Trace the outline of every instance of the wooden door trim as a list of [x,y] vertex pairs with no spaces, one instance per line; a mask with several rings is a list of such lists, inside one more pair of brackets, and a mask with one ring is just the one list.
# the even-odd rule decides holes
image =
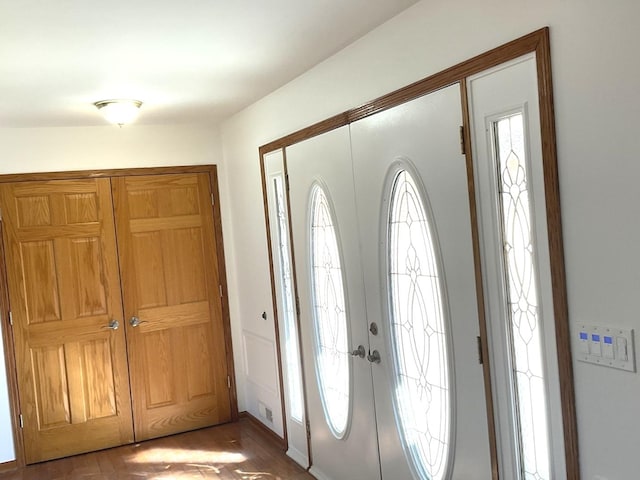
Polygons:
[[0,218],[0,315],[2,318],[2,330],[5,364],[7,379],[11,420],[15,454],[16,458],[15,465],[18,469],[26,465],[25,451],[20,420],[19,394],[13,333],[12,326],[9,319],[10,306],[5,256],[4,233],[4,224]]
[[149,167],[116,169],[80,170],[72,171],[50,172],[21,173],[0,175],[0,183],[39,181],[64,180],[73,179],[102,178],[109,178],[125,176],[150,175],[175,174],[196,173],[208,173],[217,178],[217,165],[201,165],[174,166],[164,167]]
[[227,365],[227,373],[230,379],[230,395],[231,417],[233,421],[238,421],[239,415],[237,401],[237,391],[231,333],[230,314],[228,294],[226,267],[224,256],[224,248],[220,204],[220,198],[218,184],[217,168],[213,166],[209,173],[211,190],[213,195],[213,203],[212,207],[214,219],[214,231],[216,242],[217,261],[219,274],[219,280],[222,286],[222,309]]
[[[0,175],[0,184],[4,183],[99,178],[110,178],[126,176],[201,173],[208,173],[214,200],[212,210],[216,240],[217,262],[220,274],[219,280],[223,290],[222,306],[227,367],[231,385],[229,391],[232,421],[238,420],[237,394],[232,346],[227,280],[223,244],[219,189],[218,184],[217,165],[198,165],[140,168],[90,170],[51,172],[23,173]],[[20,468],[26,465],[24,442],[19,420],[20,410],[13,336],[7,313],[11,310],[8,294],[8,286],[6,272],[6,260],[4,242],[0,240],[0,310],[3,323],[2,334],[7,375],[9,399],[16,460],[16,466]],[[3,235],[4,225],[0,219],[0,235]]]
[[[261,180],[263,187],[263,206],[266,224],[267,240],[267,250],[270,267],[270,276],[272,303],[272,310],[274,318],[275,340],[276,355],[278,372],[278,382],[281,394],[280,397],[280,405],[282,418],[283,440],[286,449],[288,446],[287,410],[286,412],[285,397],[286,394],[284,382],[282,360],[282,349],[280,335],[280,323],[278,315],[277,300],[277,295],[273,264],[273,251],[271,239],[271,221],[269,215],[269,207],[266,189],[267,182],[266,175],[266,167],[263,161],[260,161],[260,170]],[[295,278],[295,274],[292,273],[294,292],[296,287]],[[250,418],[259,422],[255,417],[246,412]],[[282,167],[286,170],[286,159]],[[292,271],[296,266],[292,265]],[[290,217],[287,221],[290,222]]]
[[[560,203],[550,49],[549,27],[545,27],[486,52],[350,110],[341,113],[263,145],[259,147],[259,159],[262,170],[266,154],[327,132],[459,82],[464,91],[467,78],[514,59],[533,52],[536,56],[538,92],[541,125],[543,169],[544,173],[546,209],[555,320],[556,340],[560,385],[567,480],[576,480],[580,478],[577,424],[569,323]],[[497,449],[495,422],[490,420],[495,416],[492,396],[487,406],[493,478],[498,480]],[[488,342],[484,309],[480,309],[480,332],[485,363],[485,377],[491,373],[488,361]],[[472,219],[472,231],[477,276],[481,269],[480,258],[475,243],[478,237],[477,218]],[[471,152],[468,110],[463,104],[463,121],[466,127],[463,139],[467,152]],[[470,207],[472,212],[476,212],[475,199],[470,195]],[[266,206],[266,186],[263,174],[263,195]],[[274,282],[274,268],[270,257],[271,278]],[[471,170],[470,174],[470,188],[474,188]],[[470,154],[467,161],[472,168]],[[485,387],[491,380],[485,378]],[[483,293],[479,286],[478,295]]]
[[360,106],[346,111],[321,121],[263,145],[259,149],[260,156],[327,132],[425,95],[435,91],[457,83],[468,77],[531,52],[544,53],[544,44],[548,45],[549,28],[545,27],[538,30],[430,76],[375,99]]
[[14,460],[15,461],[11,461],[0,463],[0,473],[8,472],[16,470],[19,468],[18,462]]

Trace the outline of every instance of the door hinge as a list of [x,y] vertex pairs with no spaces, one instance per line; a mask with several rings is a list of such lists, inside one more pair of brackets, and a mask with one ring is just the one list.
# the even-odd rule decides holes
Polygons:
[[8,314],[9,323],[12,327],[14,324],[12,316],[12,311],[9,311]]
[[465,126],[461,126],[459,127],[460,139],[460,144],[461,154],[464,155],[466,154],[465,142],[464,127]]
[[19,426],[22,430],[24,428],[23,415],[21,414],[19,414]]
[[310,423],[308,419],[307,418],[305,422],[306,428],[306,432],[308,440],[309,439],[311,438]]
[[300,301],[299,296],[296,295],[295,301],[296,305],[296,313],[299,318],[300,315]]
[[213,193],[211,193],[211,205],[214,206],[215,204],[215,198]]
[[289,174],[285,174],[285,184],[287,192],[290,190]]
[[477,340],[478,358],[478,362],[479,364],[483,364],[484,363],[482,345],[482,340],[480,336],[477,336]]
[[223,296],[223,288],[221,284],[219,286],[219,294],[222,299]]
[[2,210],[0,207],[0,222],[4,221],[3,220]]
[[227,385],[228,389],[231,389],[231,380],[229,374],[227,377]]

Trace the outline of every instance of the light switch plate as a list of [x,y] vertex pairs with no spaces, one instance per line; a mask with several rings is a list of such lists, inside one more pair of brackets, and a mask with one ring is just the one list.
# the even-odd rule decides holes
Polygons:
[[574,334],[573,349],[575,358],[580,361],[628,371],[635,372],[635,360],[634,335],[633,329],[626,329],[612,326],[579,324],[578,331]]

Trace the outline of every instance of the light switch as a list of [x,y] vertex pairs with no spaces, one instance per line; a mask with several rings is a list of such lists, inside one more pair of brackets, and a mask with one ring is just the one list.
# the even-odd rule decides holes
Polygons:
[[603,336],[602,351],[602,356],[607,359],[615,359],[614,350],[614,346],[613,337],[606,335]]
[[616,340],[617,358],[622,361],[627,361],[628,359],[628,355],[627,342],[626,338],[622,337],[617,337]]
[[589,354],[589,335],[586,331],[581,331],[579,334],[579,352],[583,354]]
[[600,335],[592,332],[591,337],[590,350],[590,354],[598,357],[602,356],[602,349],[601,344]]

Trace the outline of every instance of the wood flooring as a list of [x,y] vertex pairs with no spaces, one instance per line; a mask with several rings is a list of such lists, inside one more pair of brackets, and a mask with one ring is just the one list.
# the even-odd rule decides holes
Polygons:
[[189,479],[246,480],[314,480],[312,476],[285,455],[273,436],[266,433],[247,418],[242,418],[237,422],[144,442],[28,466],[13,472],[0,473],[0,480],[185,480]]

